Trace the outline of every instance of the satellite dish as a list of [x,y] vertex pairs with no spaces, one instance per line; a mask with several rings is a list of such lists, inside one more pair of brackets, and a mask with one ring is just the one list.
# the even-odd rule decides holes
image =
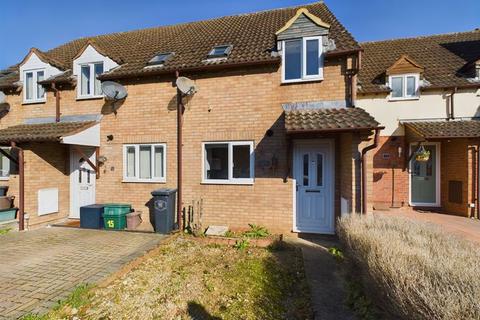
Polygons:
[[6,99],[6,98],[5,94],[1,91],[0,92],[0,104],[1,104],[5,103]]
[[192,95],[196,93],[197,91],[197,87],[193,81],[193,80],[190,79],[186,77],[178,77],[176,81],[177,88],[184,94],[187,95]]
[[106,97],[107,100],[111,100],[115,101],[122,100],[126,98],[128,94],[127,91],[124,86],[115,82],[111,81],[106,81],[101,84],[102,91]]

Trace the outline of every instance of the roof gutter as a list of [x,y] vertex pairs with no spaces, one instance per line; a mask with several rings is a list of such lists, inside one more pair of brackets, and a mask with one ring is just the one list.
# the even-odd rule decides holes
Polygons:
[[316,133],[327,133],[354,132],[358,131],[375,130],[382,130],[386,128],[382,125],[381,127],[377,126],[378,127],[369,127],[349,128],[334,128],[330,129],[302,130],[287,130],[286,134],[294,134],[305,133],[309,134]]
[[104,80],[123,79],[137,77],[144,77],[164,75],[171,75],[172,72],[180,71],[183,73],[187,73],[203,71],[208,71],[223,70],[233,68],[255,66],[263,65],[267,66],[280,64],[280,59],[273,59],[275,60],[270,60],[251,62],[242,62],[227,64],[215,64],[202,66],[192,67],[178,68],[173,70],[170,68],[166,69],[153,70],[155,71],[142,72],[138,71],[130,73],[122,74],[116,74],[114,73],[110,74],[106,73],[96,77],[100,80]]

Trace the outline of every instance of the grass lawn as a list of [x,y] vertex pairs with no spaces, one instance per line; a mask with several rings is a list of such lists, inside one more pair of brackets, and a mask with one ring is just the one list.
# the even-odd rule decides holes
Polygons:
[[312,314],[308,289],[304,274],[301,253],[296,249],[286,246],[273,249],[248,248],[241,250],[231,247],[215,245],[203,245],[188,237],[177,237],[133,270],[104,288],[80,289],[75,296],[62,303],[44,319],[71,318],[73,315],[81,319],[269,319],[312,319]]

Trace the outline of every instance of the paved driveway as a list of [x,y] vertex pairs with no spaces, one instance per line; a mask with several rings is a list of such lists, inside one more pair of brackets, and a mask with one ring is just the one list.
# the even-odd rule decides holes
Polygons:
[[44,313],[54,305],[58,300],[67,297],[74,287],[82,283],[95,283],[122,267],[126,263],[142,255],[147,251],[155,247],[164,237],[156,234],[102,231],[68,228],[44,228],[32,231],[11,233],[0,237],[0,319],[15,319],[27,313]]

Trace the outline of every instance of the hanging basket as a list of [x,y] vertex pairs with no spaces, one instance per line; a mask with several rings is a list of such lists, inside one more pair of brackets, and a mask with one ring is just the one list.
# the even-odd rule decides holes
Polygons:
[[416,161],[421,162],[425,162],[429,161],[430,157],[430,151],[424,150],[424,151],[417,153],[415,157]]

